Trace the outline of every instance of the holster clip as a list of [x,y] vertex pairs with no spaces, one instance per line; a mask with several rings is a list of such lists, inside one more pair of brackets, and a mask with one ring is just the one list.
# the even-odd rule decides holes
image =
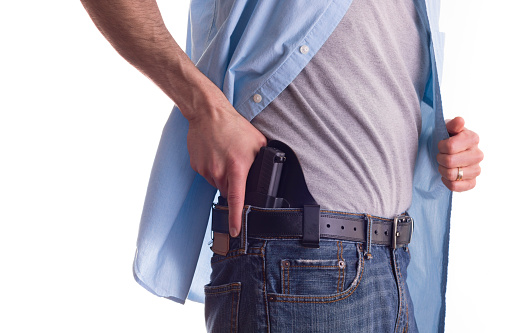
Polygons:
[[320,214],[320,205],[304,205],[303,216],[303,233],[302,244],[304,247],[315,248],[319,248],[320,232],[320,220],[319,222]]

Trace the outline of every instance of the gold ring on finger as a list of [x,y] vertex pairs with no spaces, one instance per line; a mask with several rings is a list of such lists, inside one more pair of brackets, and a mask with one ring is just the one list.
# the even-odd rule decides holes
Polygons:
[[457,181],[462,181],[463,177],[463,171],[461,167],[456,168],[458,169],[458,174],[456,180]]

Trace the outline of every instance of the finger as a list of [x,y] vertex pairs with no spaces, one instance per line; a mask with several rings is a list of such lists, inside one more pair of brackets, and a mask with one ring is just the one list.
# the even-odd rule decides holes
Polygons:
[[247,174],[240,169],[241,168],[233,167],[229,170],[232,172],[228,175],[228,190],[227,199],[229,210],[229,232],[232,237],[237,237],[240,231],[241,227],[241,217],[244,204],[244,199],[246,187],[246,182]]
[[[463,176],[462,177],[463,180],[469,180],[474,179],[479,176],[481,172],[481,168],[479,164],[475,164],[477,165],[473,165],[466,167],[462,167]],[[459,172],[458,168],[446,168],[440,165],[439,166],[439,172],[443,178],[450,181],[454,181],[457,179]]]
[[449,169],[460,167],[465,167],[476,164],[480,163],[483,159],[483,154],[481,150],[477,147],[474,149],[470,149],[454,154],[445,154],[439,153],[437,156],[437,160],[439,164]]
[[459,181],[451,181],[447,179],[443,178],[441,178],[445,186],[452,191],[458,192],[462,192],[467,191],[473,189],[476,185],[476,180],[474,179],[463,181],[465,180]]
[[455,117],[454,119],[446,121],[446,127],[450,135],[455,135],[461,132],[464,128],[465,122],[463,118],[461,117]]
[[439,152],[447,154],[455,154],[465,150],[469,149],[478,145],[479,141],[479,136],[474,132],[465,128],[464,130],[458,134],[447,139],[439,141],[438,146]]

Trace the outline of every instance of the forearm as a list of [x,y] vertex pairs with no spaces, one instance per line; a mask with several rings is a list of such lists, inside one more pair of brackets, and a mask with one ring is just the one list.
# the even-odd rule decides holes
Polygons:
[[192,62],[175,41],[166,28],[155,0],[112,0],[108,1],[86,0],[80,0],[97,27],[119,54],[161,88],[179,107],[185,117],[190,119],[196,116],[194,109],[198,113],[208,109],[206,105],[209,97],[218,99],[225,98],[218,88],[196,68]]

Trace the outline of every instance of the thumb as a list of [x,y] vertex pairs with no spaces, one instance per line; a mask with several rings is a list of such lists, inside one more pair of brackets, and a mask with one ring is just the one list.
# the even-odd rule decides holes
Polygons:
[[246,175],[244,175],[240,172],[236,172],[238,173],[229,174],[228,179],[228,186],[227,201],[229,209],[229,232],[232,237],[238,237],[241,227],[241,220],[242,212],[244,204],[244,199],[246,187]]
[[463,131],[465,122],[463,118],[461,117],[454,117],[456,118],[450,120],[446,120],[446,126],[447,130],[450,135],[451,136],[455,135]]

